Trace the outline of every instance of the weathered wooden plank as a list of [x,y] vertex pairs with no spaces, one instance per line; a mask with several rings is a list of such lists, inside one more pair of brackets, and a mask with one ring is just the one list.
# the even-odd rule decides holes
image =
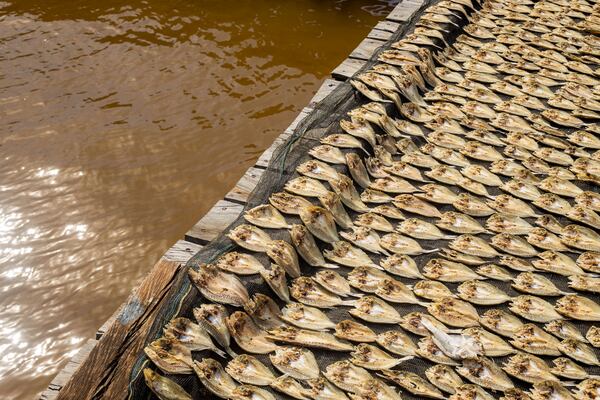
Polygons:
[[408,1],[403,1],[396,6],[392,11],[385,19],[389,21],[400,22],[404,22],[408,21],[415,11],[419,9],[423,2],[420,0],[406,0]]
[[54,378],[48,387],[40,396],[40,400],[53,400],[57,398],[61,389],[65,386],[80,366],[88,357],[91,352],[98,342],[97,340],[89,339],[77,353],[70,359],[66,365]]
[[332,77],[335,79],[344,81],[352,76],[361,68],[366,64],[367,61],[349,58],[346,59],[332,71]]
[[400,24],[392,21],[388,21],[384,20],[379,22],[375,25],[374,29],[382,31],[385,31],[393,33],[397,31],[400,27]]
[[250,167],[246,172],[231,191],[226,194],[225,199],[227,200],[240,202],[245,204],[251,192],[253,191],[265,170],[260,168]]
[[370,59],[377,49],[384,45],[385,41],[366,38],[351,52],[350,57],[355,59],[366,60]]
[[390,39],[393,34],[392,32],[376,29],[372,29],[367,36],[367,38],[372,39],[386,41]]
[[314,108],[317,104],[325,98],[336,88],[342,83],[333,79],[326,79],[323,83],[319,89],[310,101],[309,106],[310,108]]
[[178,262],[184,264],[191,258],[199,251],[204,247],[201,245],[183,240],[178,240],[163,256],[163,258],[168,261]]
[[185,234],[185,240],[188,241],[199,244],[204,244],[214,239],[230,224],[239,216],[243,209],[243,205],[224,200],[219,200],[212,209]]
[[145,338],[152,324],[157,312],[163,307],[174,289],[175,276],[181,267],[181,263],[168,261],[161,259],[152,269],[150,273],[130,296],[117,319],[111,326],[103,337],[94,347],[85,361],[81,363],[69,381],[60,391],[57,396],[57,400],[81,400],[101,398],[125,398],[127,391],[131,369],[144,345]]
[[270,161],[276,149],[283,143],[287,140],[294,130],[298,125],[313,109],[309,107],[305,107],[299,114],[289,127],[280,135],[274,140],[270,147],[265,150],[258,159],[255,166],[261,168],[267,168]]

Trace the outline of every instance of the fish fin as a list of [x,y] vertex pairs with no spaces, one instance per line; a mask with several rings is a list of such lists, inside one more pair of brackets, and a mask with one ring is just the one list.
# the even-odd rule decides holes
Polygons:
[[354,307],[356,303],[356,300],[345,300],[341,302],[340,305],[345,306]]

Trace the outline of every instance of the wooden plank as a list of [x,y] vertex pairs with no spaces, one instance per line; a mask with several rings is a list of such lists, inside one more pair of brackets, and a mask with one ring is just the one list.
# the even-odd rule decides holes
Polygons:
[[333,79],[326,79],[311,100],[310,99],[309,107],[313,108],[321,101],[325,98],[336,88],[342,83]]
[[53,400],[57,398],[62,389],[69,381],[73,375],[84,361],[85,361],[98,342],[97,340],[89,339],[77,353],[70,359],[66,365],[54,378],[48,387],[40,396],[40,400]]
[[183,240],[179,240],[163,255],[163,259],[169,261],[178,262],[184,264],[198,252],[204,247],[201,245]]
[[377,49],[384,45],[385,41],[366,38],[351,52],[350,57],[355,59],[366,60],[370,59]]
[[212,209],[185,234],[185,240],[191,242],[199,244],[203,244],[207,243],[215,238],[230,224],[240,215],[243,209],[243,205],[224,200],[219,200]]
[[313,109],[309,107],[305,107],[299,114],[289,127],[280,135],[274,140],[270,147],[265,150],[258,159],[255,166],[261,168],[267,168],[270,161],[273,155],[277,148],[287,140],[293,132],[297,126]]
[[231,191],[226,194],[225,199],[231,201],[243,203],[246,203],[249,196],[254,189],[258,183],[265,170],[260,168],[250,167],[246,172]]
[[367,36],[367,38],[372,39],[386,41],[390,39],[392,37],[393,33],[392,32],[376,29],[372,29]]
[[403,1],[396,6],[392,11],[386,18],[386,20],[396,22],[404,22],[408,21],[415,11],[419,9],[422,4],[422,0],[406,0],[408,1]]
[[346,59],[332,71],[332,77],[335,79],[344,81],[351,77],[361,68],[366,64],[366,61],[362,60],[348,58]]
[[398,23],[391,21],[390,21],[384,20],[386,21],[381,21],[376,24],[374,28],[374,29],[382,31],[386,31],[388,32],[395,33],[399,29],[401,25]]
[[101,398],[109,399],[126,397],[132,367],[144,345],[144,341],[157,313],[166,303],[174,289],[175,277],[181,267],[180,263],[161,259],[152,269],[150,273],[129,297],[118,318],[111,326],[103,337],[92,350],[87,358],[78,368],[69,381],[59,392],[56,400],[81,400]]

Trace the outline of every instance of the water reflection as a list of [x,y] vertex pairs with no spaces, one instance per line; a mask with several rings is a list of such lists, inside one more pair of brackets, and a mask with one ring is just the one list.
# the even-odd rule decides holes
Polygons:
[[247,167],[293,119],[332,68],[341,61],[379,18],[391,10],[390,1],[273,1],[114,1],[17,0],[0,2],[0,240],[0,399],[32,398],[47,385],[50,379],[100,326],[107,319],[161,254],[228,190]]

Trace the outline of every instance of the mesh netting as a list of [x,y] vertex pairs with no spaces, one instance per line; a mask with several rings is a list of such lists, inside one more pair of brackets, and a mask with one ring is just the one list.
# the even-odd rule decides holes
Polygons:
[[[319,143],[319,139],[331,133],[340,133],[339,121],[348,118],[347,112],[369,101],[357,92],[348,82],[344,82],[322,101],[315,108],[294,130],[293,134],[275,152],[266,170],[250,196],[244,209],[249,209],[261,204],[266,204],[270,195],[283,190],[284,183],[296,176],[295,167],[310,158],[307,151]],[[176,294],[158,314],[146,339],[146,344],[162,336],[162,328],[168,321],[177,316],[187,317],[193,320],[192,310],[205,300],[187,278],[187,269],[183,269],[175,279]],[[243,251],[224,235],[232,228],[245,222],[241,214],[222,234],[208,244],[188,262],[187,267],[196,268],[201,264],[213,262],[221,255],[232,250]],[[432,0],[424,3],[416,13],[394,33],[391,39],[377,51],[357,74],[371,68],[376,62],[378,55],[411,31],[426,8],[438,1]],[[143,380],[142,368],[152,364],[141,351],[139,358],[132,371],[129,398],[134,399],[145,399],[153,397]],[[204,388],[195,375],[183,376],[168,375],[195,398],[202,399],[216,398]],[[285,306],[258,276],[241,277],[250,294],[263,293],[274,299],[281,307]],[[311,349],[316,356],[322,370],[332,362],[348,358],[348,353]],[[402,364],[399,368],[415,372],[424,377],[423,371],[434,364],[419,357]],[[343,306],[325,312],[333,322],[352,318]],[[404,304],[393,304],[401,316],[414,311],[426,312],[422,306]],[[450,44],[462,30],[457,26],[463,26],[467,21],[452,17],[457,24],[447,36],[447,40]],[[512,289],[509,282],[494,281],[494,284],[513,297],[522,294]],[[561,290],[569,291],[567,278],[552,274],[551,279]],[[273,239],[290,240],[288,231],[265,229]],[[447,241],[418,241],[426,249],[447,247]],[[395,325],[364,323],[377,333],[396,328]],[[425,254],[413,257],[420,267],[436,256],[435,254]],[[194,352],[194,360],[208,357],[219,359],[215,354],[204,352]],[[317,271],[301,261],[302,274],[310,276]],[[253,253],[265,266],[271,264],[266,255]],[[391,105],[387,105],[388,116],[399,117],[399,112]],[[505,305],[486,307],[477,306],[479,314],[490,308],[508,309]],[[289,224],[302,223],[297,216],[285,215]],[[441,212],[454,211],[452,205],[436,205]],[[584,333],[591,324],[577,322],[578,326]],[[256,356],[266,365],[271,365],[268,356]],[[580,184],[584,190],[598,190],[597,186]],[[406,284],[413,284],[417,281],[393,276]],[[232,349],[240,354],[244,353],[232,340]],[[587,368],[591,374],[600,374],[600,368]],[[402,396],[407,399],[419,398],[403,391]],[[339,171],[349,175],[345,166],[335,166]],[[489,194],[496,195],[502,193],[496,188],[491,188]],[[341,268],[337,271],[346,276],[350,268]],[[377,263],[382,258],[370,253],[370,257]],[[421,337],[408,333],[416,343]],[[458,284],[446,284],[454,292]],[[501,365],[504,358],[495,358],[496,364]],[[416,144],[421,145],[426,141],[414,138]],[[279,393],[274,393],[277,398],[289,398]],[[429,222],[434,222],[435,218],[422,218]],[[561,223],[566,224],[568,219],[559,218]],[[357,213],[347,210],[352,218]],[[230,313],[238,310],[228,306]],[[486,220],[479,218],[480,223]]]

